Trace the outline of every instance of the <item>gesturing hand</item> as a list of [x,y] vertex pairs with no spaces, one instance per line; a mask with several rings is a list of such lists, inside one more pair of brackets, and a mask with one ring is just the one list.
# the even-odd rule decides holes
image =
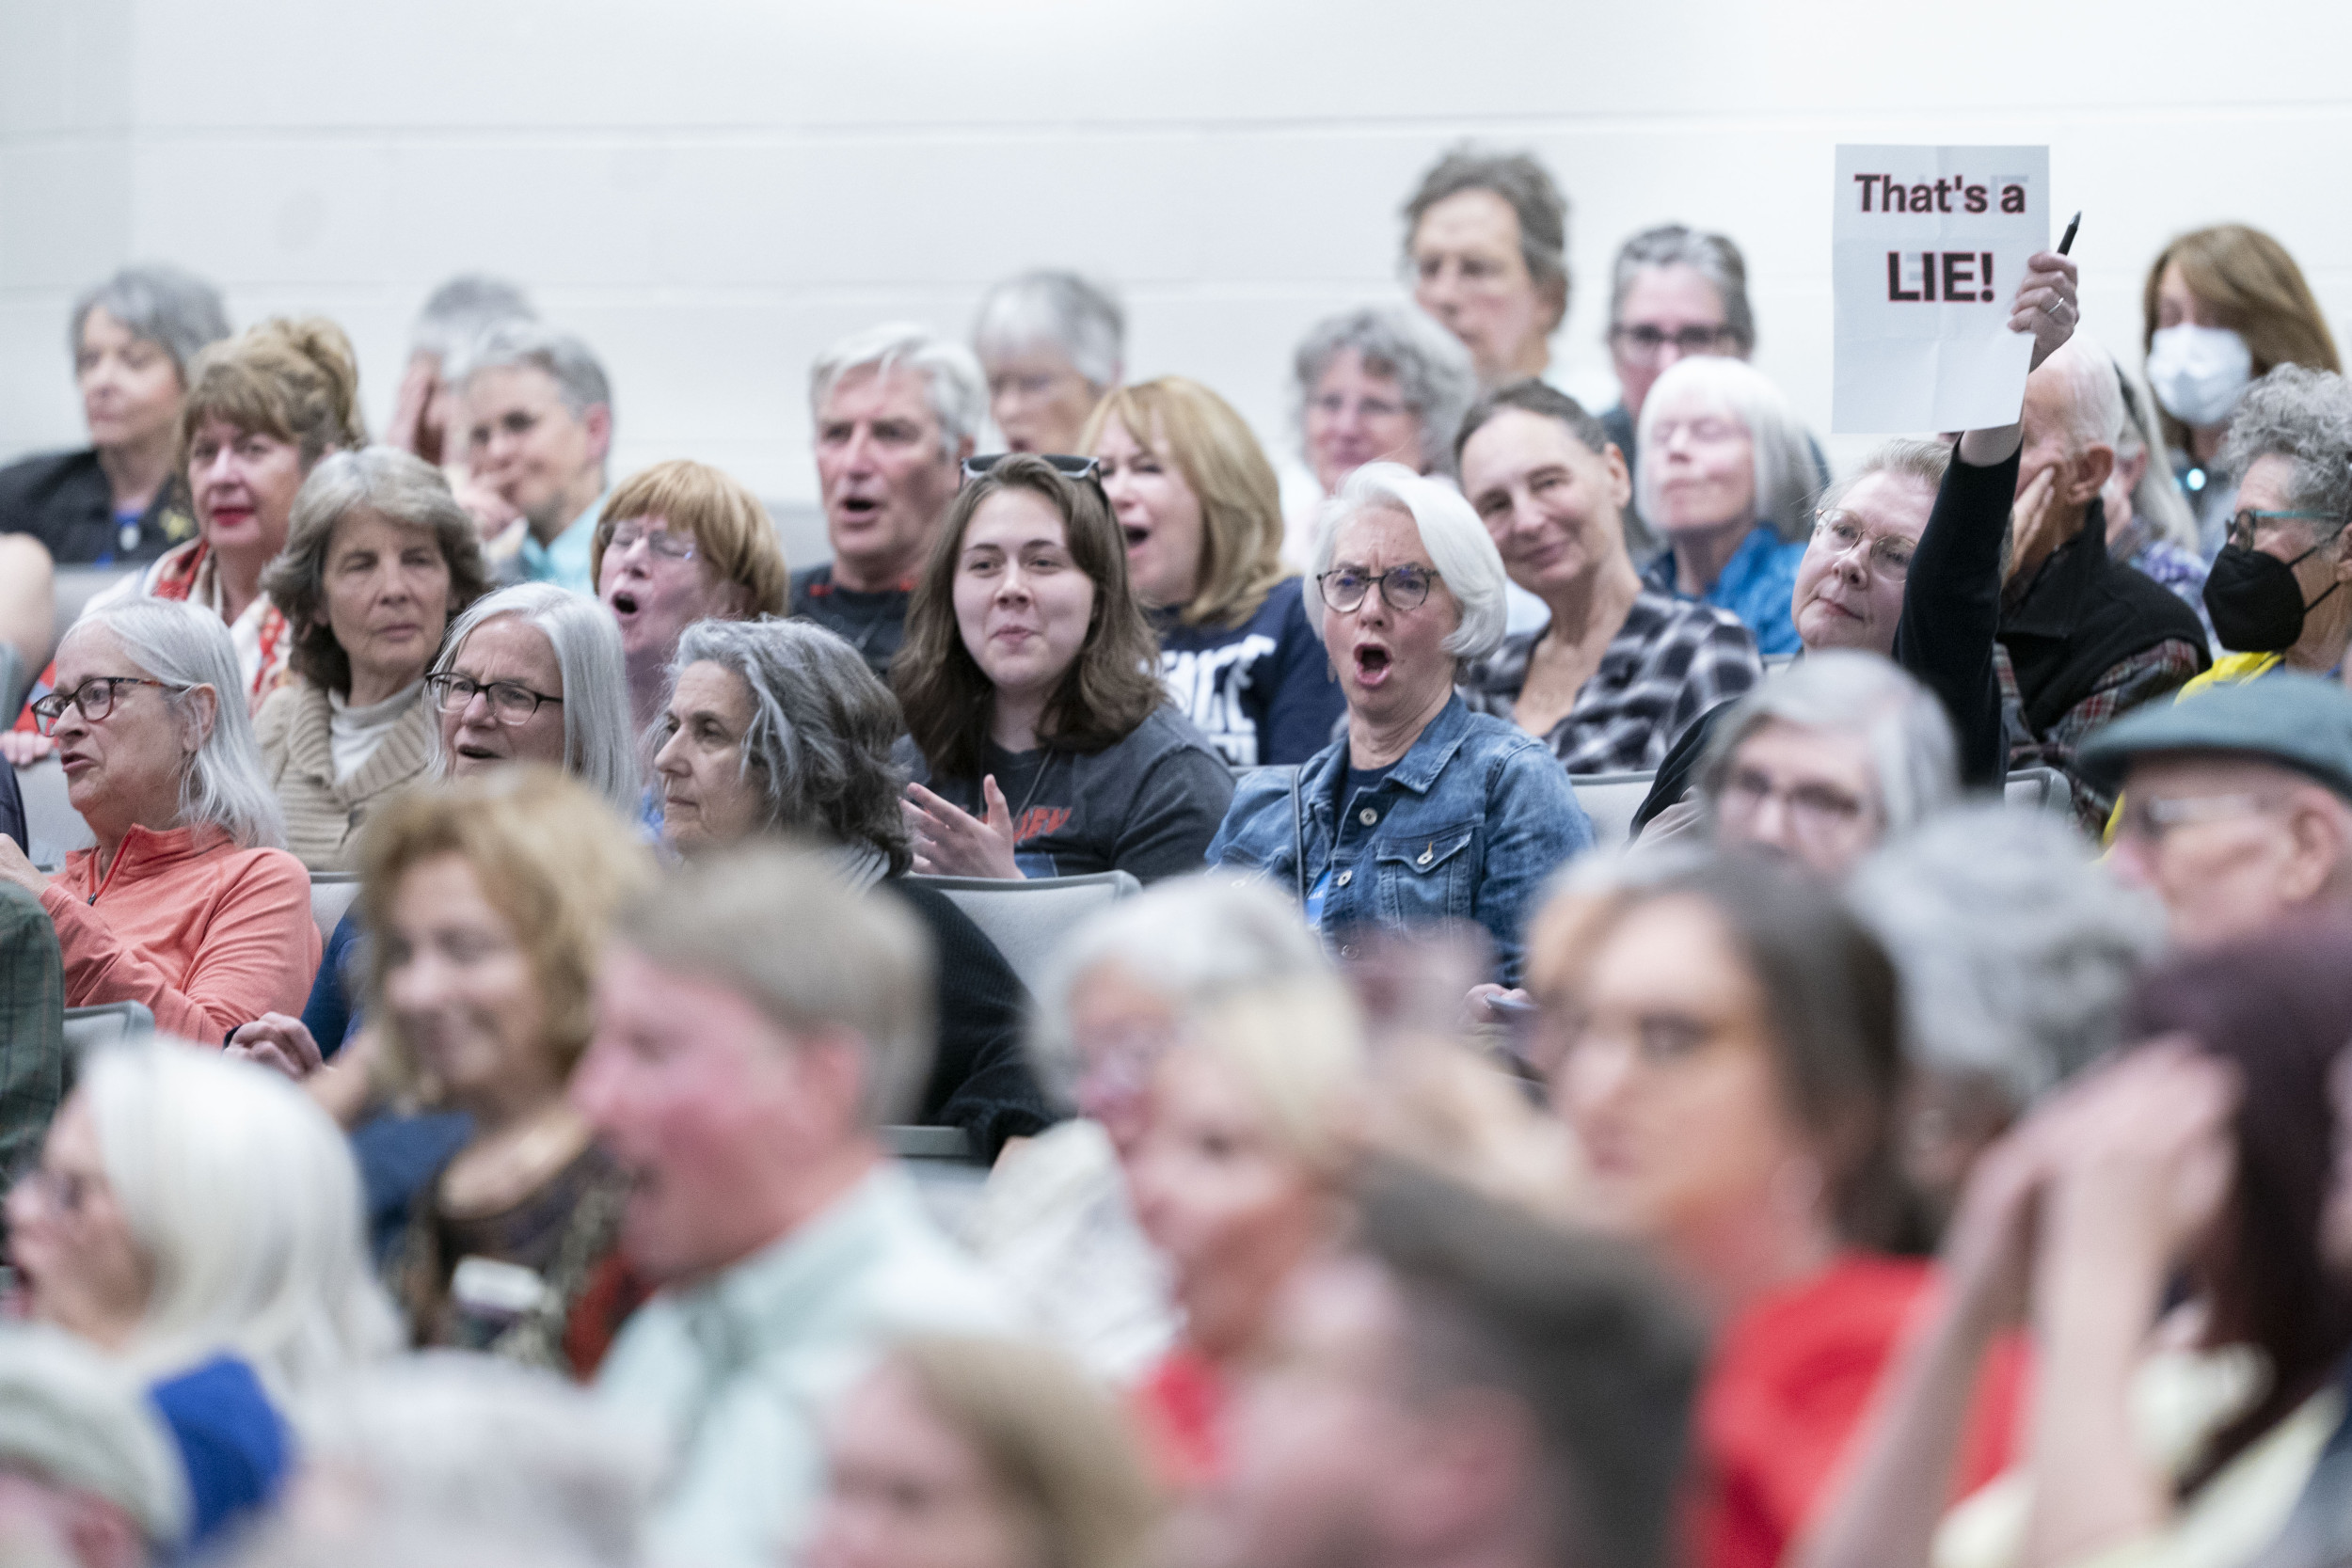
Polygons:
[[2076,296],[2077,268],[2071,259],[2049,252],[2038,252],[2028,259],[2026,273],[2014,298],[2009,326],[2013,331],[2031,333],[2035,341],[2028,372],[2038,368],[2069,340],[2081,320]]
[[56,749],[56,744],[51,738],[32,731],[0,730],[0,759],[14,767],[28,767],[50,755]]
[[299,1083],[323,1068],[323,1053],[311,1034],[300,1019],[278,1013],[266,1013],[259,1019],[240,1026],[230,1035],[223,1053],[230,1058],[247,1060],[275,1069]]
[[914,839],[914,869],[920,873],[1019,879],[1025,877],[1015,859],[1015,828],[1007,800],[991,774],[982,780],[987,816],[977,818],[922,785],[910,784],[902,809]]
[[0,833],[0,881],[12,882],[38,897],[48,884],[49,878],[36,868],[12,838]]

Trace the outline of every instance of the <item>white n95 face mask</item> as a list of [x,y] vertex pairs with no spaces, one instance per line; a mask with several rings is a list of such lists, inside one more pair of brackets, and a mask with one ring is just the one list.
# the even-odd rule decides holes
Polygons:
[[2224,421],[2252,378],[2252,356],[2244,339],[2234,330],[2185,324],[2161,329],[2153,334],[2146,370],[2155,398],[2171,416],[2193,427],[2208,427]]

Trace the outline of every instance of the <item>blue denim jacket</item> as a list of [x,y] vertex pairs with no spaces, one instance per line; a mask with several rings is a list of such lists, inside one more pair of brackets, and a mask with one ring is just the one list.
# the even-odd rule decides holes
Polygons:
[[1369,926],[1399,929],[1443,920],[1475,921],[1489,933],[1496,950],[1495,979],[1517,986],[1524,966],[1523,927],[1552,871],[1593,844],[1592,829],[1560,764],[1544,743],[1499,719],[1471,713],[1456,694],[1375,788],[1357,793],[1339,812],[1335,797],[1348,768],[1348,745],[1343,737],[1295,768],[1265,768],[1245,775],[1206,856],[1210,863],[1262,874],[1302,898],[1328,872],[1320,925],[1328,946],[1345,941],[1352,929]]

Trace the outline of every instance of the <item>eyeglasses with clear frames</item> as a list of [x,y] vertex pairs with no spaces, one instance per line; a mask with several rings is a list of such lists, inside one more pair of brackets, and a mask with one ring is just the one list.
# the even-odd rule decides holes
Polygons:
[[1316,577],[1318,596],[1328,609],[1342,614],[1354,613],[1375,588],[1388,607],[1400,611],[1414,610],[1426,601],[1432,583],[1441,576],[1435,568],[1406,562],[1378,574],[1370,574],[1358,567],[1340,567]]
[[1905,577],[1916,548],[1915,542],[1895,534],[1871,534],[1854,515],[1840,511],[1817,514],[1815,535],[1836,556],[1843,556],[1867,546],[1867,557],[1873,568],[1890,577]]
[[693,537],[665,529],[649,530],[640,521],[632,520],[617,524],[607,538],[606,547],[609,552],[624,553],[643,540],[653,554],[670,562],[682,562],[693,561],[699,553]]
[[1803,783],[1785,786],[1756,768],[1734,768],[1720,788],[1714,806],[1720,819],[1736,826],[1745,825],[1759,816],[1768,800],[1780,800],[1795,834],[1810,843],[1825,840],[1852,827],[1870,810],[1866,802],[1846,792],[1821,783]]
[[153,686],[166,690],[185,690],[189,688],[147,677],[120,676],[96,676],[86,680],[72,691],[53,691],[29,705],[41,735],[52,735],[69,706],[78,707],[86,721],[95,724],[110,715],[118,695],[118,687]]
[[2244,791],[2208,796],[2159,797],[2126,794],[2115,829],[2116,841],[2133,840],[2158,847],[2171,832],[2182,827],[2258,813],[2277,803],[2270,798]]
[[535,691],[516,682],[503,681],[481,683],[462,675],[443,673],[427,677],[427,685],[439,710],[446,714],[462,714],[477,694],[485,695],[497,722],[511,728],[528,721],[543,703],[562,705],[563,699]]

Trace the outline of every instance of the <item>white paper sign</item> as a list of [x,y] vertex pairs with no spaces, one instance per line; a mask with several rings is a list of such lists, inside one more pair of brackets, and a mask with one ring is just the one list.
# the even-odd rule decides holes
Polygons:
[[2026,259],[2050,244],[2047,147],[1841,146],[1837,147],[1834,261],[1836,355],[1832,429],[1845,435],[1944,432],[2007,425],[2018,420],[2033,339],[2006,326]]

